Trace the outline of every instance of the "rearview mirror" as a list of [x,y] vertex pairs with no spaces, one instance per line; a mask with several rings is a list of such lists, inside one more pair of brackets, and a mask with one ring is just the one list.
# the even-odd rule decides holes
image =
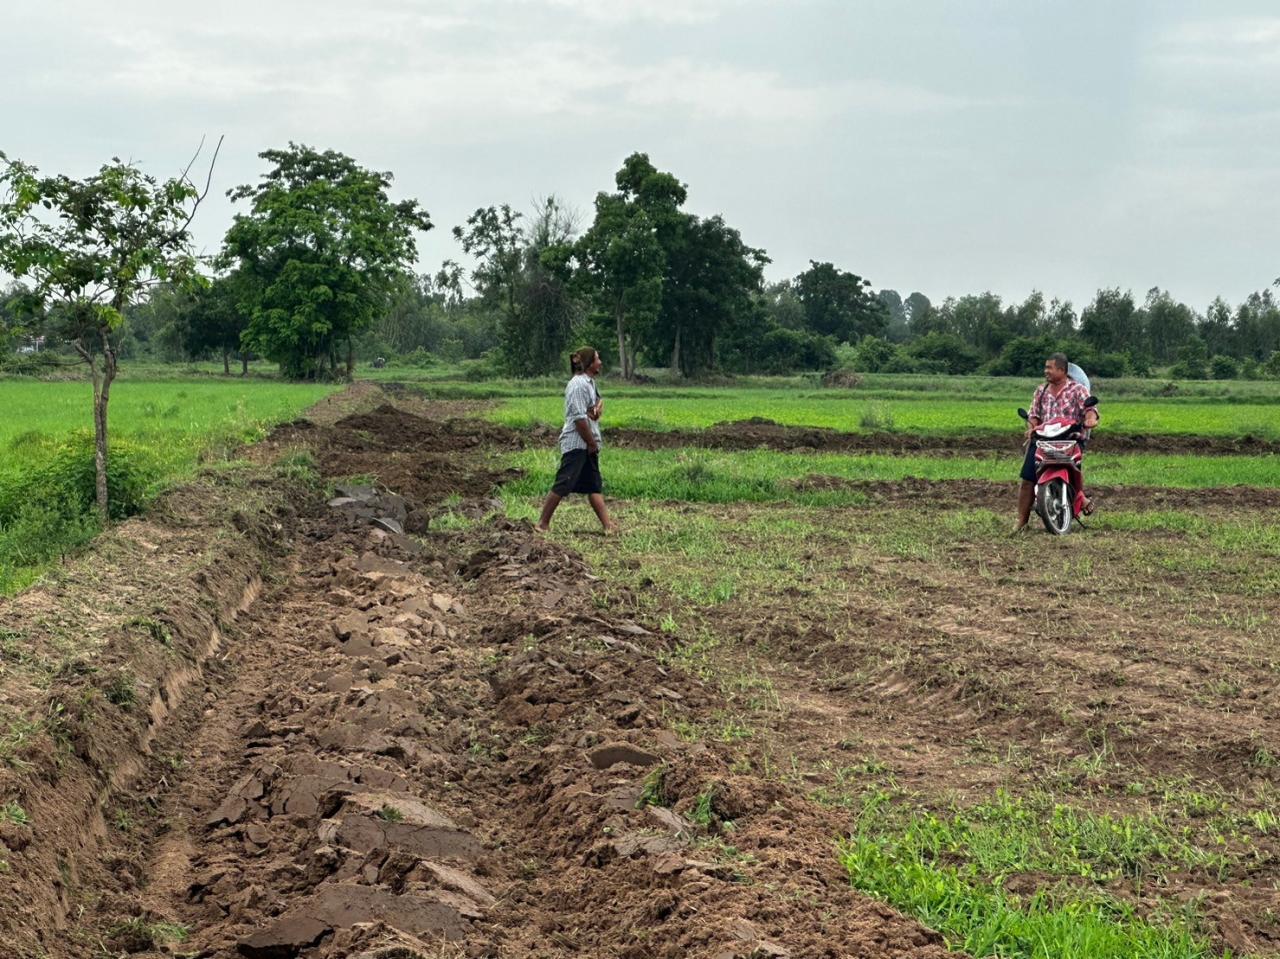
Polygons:
[[1018,408],[1017,412],[1020,418],[1024,420],[1028,420],[1029,416],[1028,411],[1023,408]]

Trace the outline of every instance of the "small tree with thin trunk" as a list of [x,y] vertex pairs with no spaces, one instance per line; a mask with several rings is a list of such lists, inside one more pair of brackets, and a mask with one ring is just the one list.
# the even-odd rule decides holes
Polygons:
[[88,179],[40,175],[35,166],[0,155],[0,270],[29,282],[49,330],[70,343],[88,367],[92,378],[97,508],[104,526],[109,522],[107,475],[108,451],[108,409],[112,384],[118,371],[118,352],[124,312],[147,287],[160,282],[182,283],[196,277],[189,227],[196,211],[207,192],[217,154],[216,148],[203,191],[188,177],[194,160],[180,175],[161,182],[116,157]]

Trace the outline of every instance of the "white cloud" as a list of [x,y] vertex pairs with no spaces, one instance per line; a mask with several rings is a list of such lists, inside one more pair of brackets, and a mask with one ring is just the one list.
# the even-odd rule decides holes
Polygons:
[[649,21],[666,24],[691,25],[712,22],[731,9],[749,5],[741,0],[653,0],[521,0],[521,2],[566,10],[596,22],[615,25],[639,21]]
[[1151,45],[1151,54],[1156,63],[1180,69],[1203,67],[1227,68],[1233,71],[1246,71],[1280,66],[1280,18],[1221,17],[1188,21],[1175,24],[1156,34]]

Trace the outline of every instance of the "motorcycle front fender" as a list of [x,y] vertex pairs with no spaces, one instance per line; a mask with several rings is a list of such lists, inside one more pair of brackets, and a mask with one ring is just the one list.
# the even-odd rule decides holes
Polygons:
[[1072,479],[1070,470],[1064,466],[1054,466],[1037,473],[1036,486],[1045,485],[1055,479],[1060,479],[1064,482],[1070,484]]

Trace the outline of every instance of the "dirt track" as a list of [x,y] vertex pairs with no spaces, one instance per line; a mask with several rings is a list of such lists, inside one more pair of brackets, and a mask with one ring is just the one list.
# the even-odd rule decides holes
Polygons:
[[[1162,597],[1135,595],[1136,612],[1099,597],[1077,610],[1101,638],[1087,648],[1065,644],[1006,579],[955,582],[946,568],[903,560],[875,575],[911,588],[904,606],[876,598],[851,569],[848,596],[826,597],[844,619],[838,626],[807,609],[805,600],[721,608],[719,628],[740,638],[744,668],[765,669],[777,693],[749,744],[671,732],[720,722],[739,707],[720,686],[672,663],[675,641],[633,611],[652,607],[614,586],[605,603],[580,556],[502,519],[454,534],[431,531],[440,500],[455,493],[478,516],[501,473],[482,456],[484,446],[510,447],[511,436],[387,406],[369,394],[362,413],[283,429],[256,454],[264,458],[305,445],[328,476],[375,474],[394,494],[332,506],[298,491],[258,512],[234,511],[237,536],[200,527],[198,496],[188,497],[120,534],[141,547],[124,558],[140,588],[84,627],[109,631],[147,611],[164,648],[112,639],[110,669],[59,672],[57,702],[94,703],[76,716],[64,754],[33,740],[24,773],[0,778],[5,794],[17,787],[33,823],[0,830],[12,871],[0,896],[0,933],[26,957],[184,954],[257,957],[618,956],[944,957],[938,935],[850,889],[833,853],[833,839],[849,828],[849,809],[813,799],[831,784],[830,761],[859,743],[884,752],[902,781],[924,790],[988,790],[1009,771],[971,761],[974,740],[1025,750],[1046,766],[1088,751],[1099,729],[1117,755],[1152,776],[1210,770],[1224,783],[1271,782],[1276,773],[1247,763],[1280,716],[1270,668],[1234,631],[1218,631],[1214,654],[1241,689],[1227,707],[1185,693],[1207,682],[1203,646],[1189,624],[1157,636],[1143,632]],[[1265,843],[1249,887],[1184,876],[1186,895],[1211,894],[1228,943],[1267,944],[1275,845]],[[100,699],[126,665],[136,672],[138,703],[116,706]],[[897,483],[868,491],[886,507],[915,500],[927,490]],[[189,926],[191,942],[164,946],[160,921]],[[984,501],[998,484],[948,485],[952,494]],[[416,540],[370,524],[367,510],[400,521]],[[229,549],[209,570],[197,545],[212,538]],[[72,576],[64,595],[98,596],[93,578]],[[29,620],[42,598],[33,592],[20,610]],[[788,774],[761,772],[789,758]],[[195,564],[174,567],[171,550]]]

